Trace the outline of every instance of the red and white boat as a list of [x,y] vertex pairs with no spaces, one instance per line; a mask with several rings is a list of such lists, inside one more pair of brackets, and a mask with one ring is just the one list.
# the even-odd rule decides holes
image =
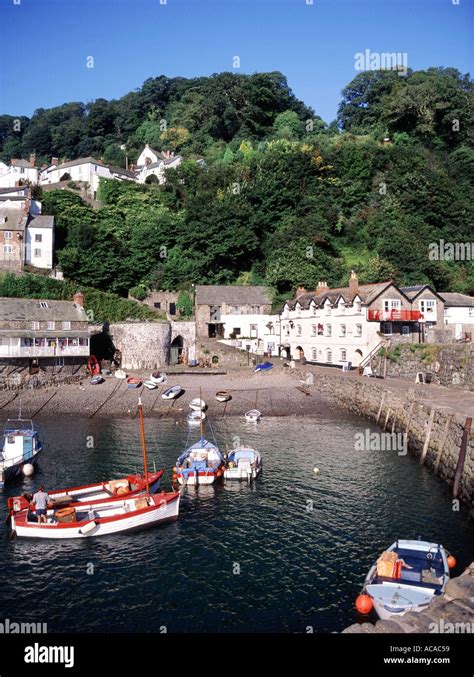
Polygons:
[[[91,505],[97,502],[110,502],[139,496],[144,494],[146,490],[146,481],[144,475],[130,475],[125,478],[71,488],[48,492],[48,496],[51,508],[80,507],[84,503]],[[28,508],[30,499],[27,495],[8,498],[7,504],[10,515],[20,512]],[[158,492],[164,471],[161,470],[148,474],[149,490],[151,494]]]
[[180,492],[162,493],[121,500],[105,501],[101,503],[84,504],[78,509],[72,507],[64,508],[59,511],[48,510],[46,523],[41,524],[36,521],[36,516],[32,514],[26,509],[12,515],[11,520],[12,531],[19,537],[55,539],[83,538],[130,532],[155,526],[159,523],[163,523],[177,519],[179,512]]

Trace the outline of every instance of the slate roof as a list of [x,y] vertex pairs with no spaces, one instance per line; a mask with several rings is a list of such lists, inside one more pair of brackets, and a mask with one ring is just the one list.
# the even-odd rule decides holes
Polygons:
[[22,159],[11,159],[11,166],[21,167],[28,168],[34,168],[34,164],[33,166],[29,161]]
[[474,297],[459,293],[440,292],[441,297],[445,300],[445,307],[474,307]]
[[15,209],[2,209],[0,206],[0,217],[6,217],[6,223],[0,223],[0,230],[24,230],[28,221],[28,217],[23,210]]
[[23,199],[27,197],[28,191],[29,190],[28,186],[17,186],[13,187],[5,188],[0,188],[0,195],[8,194],[7,195],[13,194],[17,194],[21,192],[22,192],[24,197]]
[[391,285],[391,281],[384,281],[386,282],[363,285],[359,285],[358,289],[355,293],[348,287],[332,288],[328,291],[318,295],[316,291],[304,293],[296,298],[287,302],[290,309],[294,309],[297,301],[304,310],[308,308],[313,299],[318,307],[322,307],[327,298],[333,305],[341,295],[346,303],[352,303],[357,296],[368,306],[383,290]]
[[[87,322],[88,318],[83,308],[75,305],[73,301],[54,300],[42,299],[32,299],[5,297],[0,297],[0,324],[5,321],[56,321]],[[43,308],[39,305],[41,301],[48,303],[48,308]]]
[[54,216],[48,215],[38,215],[34,216],[28,225],[29,227],[38,228],[54,228]]
[[196,305],[218,305],[225,303],[235,305],[268,305],[272,303],[270,294],[266,287],[262,286],[226,285],[196,285]]
[[104,163],[98,160],[91,156],[83,158],[80,158],[59,164],[55,169],[61,170],[66,168],[83,164],[89,163],[105,167],[107,166]]
[[110,165],[109,164],[109,168],[112,173],[121,174],[128,176],[131,178],[135,178],[135,172],[133,172],[124,168],[116,166]]

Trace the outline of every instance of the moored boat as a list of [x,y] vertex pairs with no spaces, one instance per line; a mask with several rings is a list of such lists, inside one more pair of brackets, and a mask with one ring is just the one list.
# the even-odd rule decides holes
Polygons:
[[261,412],[256,409],[252,409],[254,410],[250,410],[245,413],[245,418],[247,422],[251,422],[255,423],[259,421],[261,417]]
[[367,602],[367,613],[373,607],[379,617],[384,620],[401,616],[410,611],[424,611],[436,597],[443,594],[449,579],[449,561],[448,554],[442,545],[419,540],[397,540],[377,560],[369,571],[364,584],[364,592],[361,596],[363,604]]
[[114,373],[115,378],[121,379],[125,379],[127,378],[127,374],[124,370],[120,369],[117,369]]
[[158,386],[157,384],[150,379],[151,380],[145,380],[143,383],[143,384],[147,389],[152,390],[157,388]]
[[224,403],[229,401],[232,399],[232,395],[226,391],[218,391],[215,396],[215,399],[219,402],[220,402]]
[[177,397],[182,391],[182,389],[180,385],[175,385],[166,389],[162,394],[162,398],[165,399],[173,399]]
[[142,383],[141,379],[133,377],[129,377],[127,380],[127,388],[130,389],[135,389],[141,386],[143,384]]
[[256,478],[262,469],[262,461],[260,453],[253,448],[242,445],[230,451],[227,456],[226,468],[224,472],[225,479],[245,480],[249,481]]
[[270,362],[264,362],[260,364],[257,364],[254,370],[256,372],[263,371],[267,371],[273,368],[273,364]]
[[104,382],[106,380],[100,374],[93,377],[90,382],[91,385],[98,385]]
[[87,371],[88,369],[90,375],[95,376],[99,374],[101,370],[100,365],[95,355],[90,355],[88,358],[87,367]]
[[151,374],[151,375],[149,380],[157,384],[161,384],[165,382],[167,378],[167,375],[163,372],[156,371]]
[[34,467],[38,459],[39,454],[44,450],[43,442],[40,438],[40,432],[31,419],[21,419],[21,406],[18,419],[8,419],[4,427],[2,448],[0,454],[0,489],[3,488],[5,482],[17,476],[24,475],[31,475],[34,471]]
[[195,398],[190,401],[189,406],[192,410],[197,411],[204,411],[207,407],[207,405],[205,401],[200,398]]
[[206,413],[202,411],[191,411],[187,417],[187,419],[188,423],[192,425],[198,425],[203,421],[206,419]]
[[217,445],[201,436],[199,440],[183,452],[177,461],[175,471],[179,483],[183,485],[206,485],[211,484],[223,476],[224,467],[224,463],[222,455]]

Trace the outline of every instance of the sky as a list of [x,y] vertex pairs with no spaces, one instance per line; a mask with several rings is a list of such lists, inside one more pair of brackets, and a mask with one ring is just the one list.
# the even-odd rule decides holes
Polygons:
[[[327,122],[335,119],[342,89],[355,77],[355,54],[366,51],[406,53],[408,66],[416,70],[434,66],[450,66],[472,74],[474,34],[474,0],[0,0],[0,114],[31,116],[35,109],[52,107],[71,101],[87,102],[99,98],[117,98],[139,87],[145,79],[159,75],[193,77],[226,71],[248,73],[277,70],[285,74],[294,93]],[[234,57],[240,57],[240,68],[234,68]]]

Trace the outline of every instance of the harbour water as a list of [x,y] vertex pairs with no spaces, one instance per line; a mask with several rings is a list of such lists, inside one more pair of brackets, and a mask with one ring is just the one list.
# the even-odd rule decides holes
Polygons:
[[[355,434],[366,431],[366,422],[337,411],[325,411],[321,416],[264,418],[257,426],[232,417],[214,422],[216,438],[223,449],[234,445],[234,437],[261,450],[265,468],[255,484],[222,482],[214,486],[184,489],[179,520],[172,524],[132,535],[59,542],[9,539],[4,498],[35,489],[41,481],[47,490],[118,477],[140,469],[141,457],[138,419],[52,419],[39,421],[48,429],[47,447],[35,476],[6,487],[1,504],[0,548],[3,573],[0,600],[1,617],[14,621],[47,623],[49,632],[277,632],[334,632],[358,620],[353,604],[373,558],[397,538],[423,538],[443,543],[458,559],[458,574],[473,558],[472,528],[465,510],[453,511],[448,487],[409,455],[401,456],[393,451],[355,451]],[[184,421],[148,419],[146,429],[150,462],[166,469],[165,489],[170,487],[171,468],[187,440],[188,428]]]

